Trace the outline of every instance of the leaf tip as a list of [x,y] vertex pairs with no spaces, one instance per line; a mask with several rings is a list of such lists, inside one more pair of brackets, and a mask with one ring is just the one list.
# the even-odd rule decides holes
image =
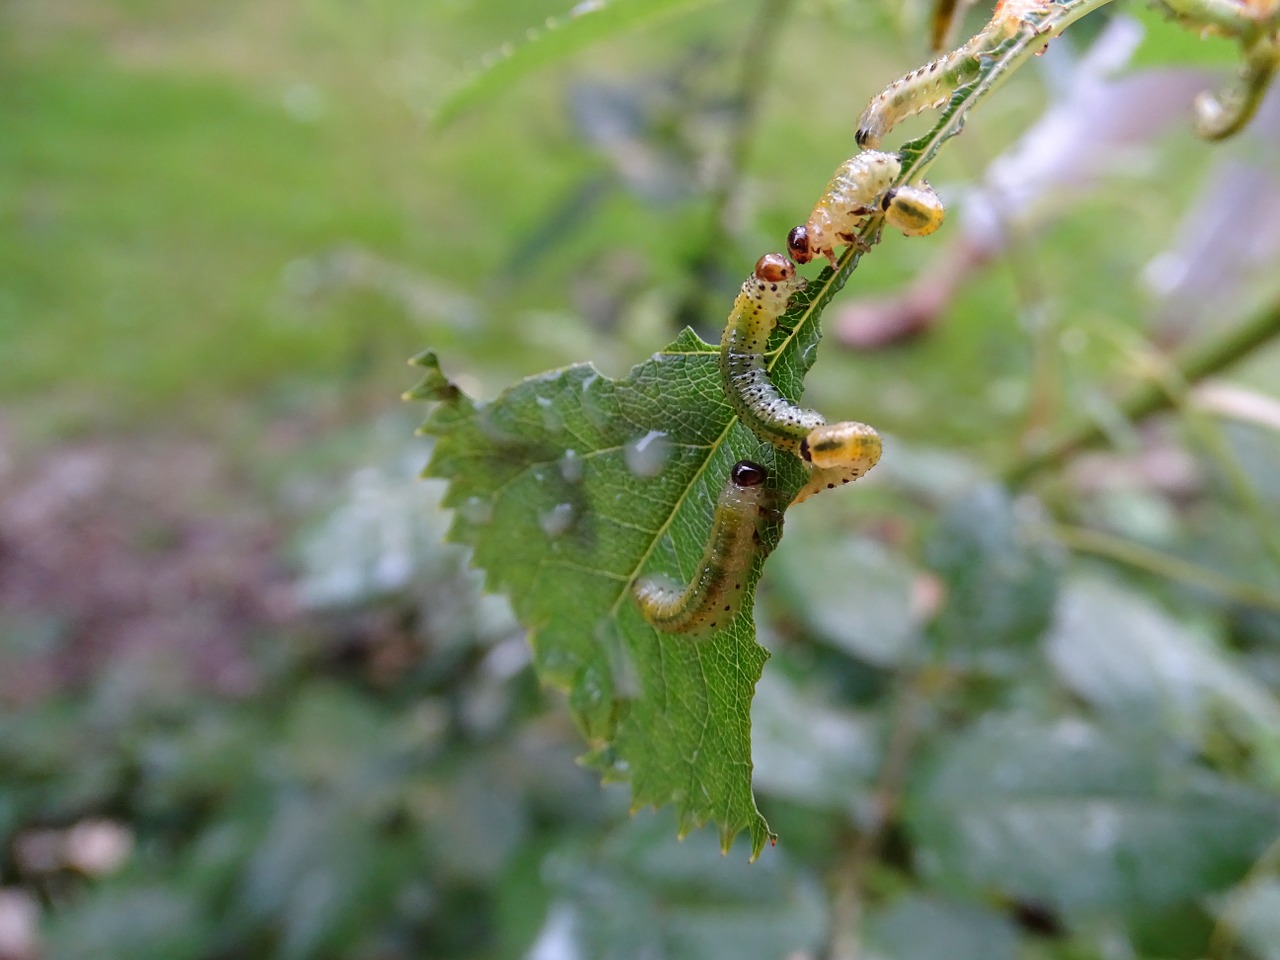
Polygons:
[[757,819],[751,828],[752,850],[748,861],[754,864],[766,846],[775,847],[777,843],[777,835],[771,831],[763,818],[757,815]]
[[438,358],[434,351],[426,350],[409,359],[409,365],[423,368],[425,372],[420,381],[400,396],[405,401],[421,400],[428,401],[453,401],[463,396],[462,390],[444,375],[440,367]]
[[722,856],[727,856],[731,849],[738,830],[735,826],[722,823],[719,828],[719,838],[720,848]]

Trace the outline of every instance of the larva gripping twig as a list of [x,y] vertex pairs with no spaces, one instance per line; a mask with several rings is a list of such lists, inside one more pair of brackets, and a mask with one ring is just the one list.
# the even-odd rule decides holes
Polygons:
[[899,123],[922,112],[944,106],[960,88],[978,77],[984,59],[1036,16],[1042,15],[1049,5],[1049,0],[1001,0],[985,27],[959,48],[912,71],[891,83],[872,99],[859,118],[855,135],[857,143],[864,148],[877,148],[885,136]]
[[829,424],[817,411],[800,406],[781,394],[771,380],[764,359],[768,338],[793,293],[803,284],[790,260],[779,254],[765,254],[744,283],[726,323],[721,343],[720,364],[726,395],[742,422],[760,439],[796,455],[814,469],[812,476],[793,502],[800,502],[813,494],[855,480],[877,463],[881,452],[881,437],[867,424],[848,422]]
[[928,184],[893,186],[902,171],[901,161],[897,154],[865,149],[839,166],[806,223],[793,229],[788,237],[788,250],[798,263],[807,263],[816,256],[825,256],[834,268],[837,263],[835,247],[857,242],[856,231],[867,217],[876,212],[883,212],[886,222],[910,236],[926,235],[938,229],[944,220],[945,212],[940,200]]

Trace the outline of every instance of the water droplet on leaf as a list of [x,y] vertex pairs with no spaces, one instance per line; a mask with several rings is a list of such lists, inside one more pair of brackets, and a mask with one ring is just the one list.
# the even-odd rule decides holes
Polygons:
[[553,538],[561,536],[570,529],[573,524],[576,512],[572,503],[560,503],[539,515],[539,525],[546,535]]
[[581,482],[584,472],[584,462],[574,449],[568,449],[559,462],[560,472],[566,482],[574,484]]
[[457,508],[457,512],[467,521],[474,524],[483,524],[488,522],[492,519],[493,505],[490,500],[473,495]]
[[564,427],[564,421],[560,411],[556,409],[554,401],[548,397],[537,396],[536,401],[545,427],[549,432],[556,433],[563,431]]
[[642,437],[626,446],[624,453],[626,463],[629,470],[638,477],[649,478],[658,476],[666,466],[671,454],[672,446],[664,432],[651,430]]

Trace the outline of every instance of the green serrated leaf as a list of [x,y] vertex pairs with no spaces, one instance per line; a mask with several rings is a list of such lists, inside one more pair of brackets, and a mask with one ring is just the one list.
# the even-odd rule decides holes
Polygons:
[[1020,717],[1000,717],[938,745],[908,790],[906,820],[917,841],[920,867],[948,886],[973,895],[998,891],[1070,913],[1172,905],[1218,889],[1238,879],[1280,830],[1280,807],[1275,796],[1228,781],[1193,763],[1170,756],[1149,741],[1138,742],[1074,719],[1047,726]]
[[505,44],[485,57],[476,71],[449,94],[435,107],[436,126],[442,126],[463,111],[497,95],[537,69],[563,60],[592,43],[625,33],[662,17],[707,4],[714,0],[582,0],[563,16],[549,18],[542,29],[530,29],[522,42]]
[[[714,820],[725,850],[741,830],[749,830],[754,857],[772,837],[751,793],[750,705],[767,653],[755,640],[752,602],[763,559],[753,562],[741,612],[727,629],[703,640],[659,633],[647,624],[630,598],[634,578],[653,571],[687,580],[701,559],[716,499],[734,462],[749,457],[767,466],[782,503],[789,502],[808,477],[800,460],[763,442],[737,422],[723,392],[717,349],[686,329],[673,343],[616,380],[583,363],[523,380],[486,405],[476,403],[447,381],[429,351],[414,359],[426,372],[412,396],[423,392],[441,398],[419,431],[437,440],[426,475],[450,481],[443,505],[456,510],[449,537],[473,548],[473,564],[485,571],[487,588],[508,594],[519,621],[530,631],[535,667],[542,681],[568,691],[570,709],[592,748],[583,760],[607,781],[628,781],[636,804],[675,805],[683,832]],[[837,272],[826,269],[794,298],[771,343],[768,364],[774,382],[785,395],[797,397],[821,336],[816,320],[858,263],[862,252],[852,247]],[[769,547],[781,534],[780,525],[762,532]]]

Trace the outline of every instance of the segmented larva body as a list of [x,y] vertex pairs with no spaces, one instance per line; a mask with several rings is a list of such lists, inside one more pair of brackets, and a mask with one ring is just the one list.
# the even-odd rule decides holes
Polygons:
[[720,360],[721,372],[727,396],[742,422],[760,439],[792,453],[814,468],[812,477],[793,502],[799,502],[817,492],[847,483],[861,476],[878,461],[881,450],[880,436],[868,425],[855,422],[828,423],[817,411],[801,407],[781,394],[770,379],[764,359],[768,338],[791,296],[804,282],[796,277],[794,264],[776,252],[761,258],[736,299],[722,337]]
[[710,535],[697,569],[688,584],[682,586],[662,576],[647,576],[637,579],[632,586],[633,597],[647,622],[661,631],[703,637],[727,627],[738,614],[744,595],[751,563],[763,546],[758,532],[762,518],[773,511],[769,504],[771,493],[767,486],[768,474],[765,467],[743,459],[734,465],[717,501]]
[[891,186],[901,173],[901,160],[896,154],[872,150],[864,150],[843,163],[836,171],[806,223],[793,229],[788,237],[788,250],[798,263],[807,263],[818,255],[826,256],[834,268],[837,263],[834,248],[856,242],[855,232],[867,217],[878,210],[883,212],[887,223],[910,236],[926,235],[938,229],[944,220],[945,212],[940,200],[928,184]]
[[878,433],[870,426],[862,423],[847,421],[818,427],[810,434],[802,448],[802,453],[815,467],[807,483],[796,495],[792,503],[802,502],[814,494],[846,484],[860,478],[879,461],[882,451],[882,442]]
[[[991,18],[981,31],[955,50],[893,81],[870,101],[858,120],[855,138],[860,147],[875,149],[897,124],[924,111],[943,107],[960,87],[977,78],[984,55],[988,55],[1025,26],[1033,26],[1037,18],[1047,13],[1053,0],[999,0]],[[938,9],[945,12],[945,5],[940,5]]]
[[799,455],[801,445],[812,430],[827,423],[820,413],[798,406],[779,392],[769,377],[764,358],[769,336],[793,293],[802,287],[804,281],[797,277],[794,265],[784,256],[772,252],[760,258],[753,272],[744,283],[729,315],[722,337],[720,356],[720,367],[726,395],[738,416],[757,437]]
[[855,138],[860,147],[876,148],[892,128],[902,121],[927,110],[939,108],[948,102],[957,89],[977,76],[980,65],[975,43],[977,36],[957,49],[893,81],[870,101],[858,120]]

